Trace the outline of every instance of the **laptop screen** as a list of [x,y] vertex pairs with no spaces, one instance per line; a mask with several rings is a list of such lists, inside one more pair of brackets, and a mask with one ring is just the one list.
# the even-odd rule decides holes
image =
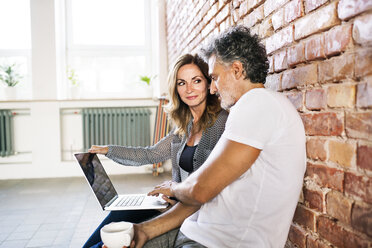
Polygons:
[[80,165],[84,173],[86,178],[92,189],[103,209],[108,202],[117,195],[117,193],[112,183],[106,173],[101,163],[96,154],[88,153],[78,153],[74,154]]

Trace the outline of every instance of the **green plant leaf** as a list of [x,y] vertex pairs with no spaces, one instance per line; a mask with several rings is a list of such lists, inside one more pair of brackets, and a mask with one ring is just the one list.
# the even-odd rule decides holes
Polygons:
[[15,64],[11,64],[13,65],[1,65],[0,68],[0,81],[1,81],[7,85],[9,87],[13,87],[17,85],[23,77],[23,76],[18,73],[17,74],[16,67],[17,65]]

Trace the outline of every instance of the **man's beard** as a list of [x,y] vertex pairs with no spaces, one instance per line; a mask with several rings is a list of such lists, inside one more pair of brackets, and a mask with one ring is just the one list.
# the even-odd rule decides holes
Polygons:
[[222,99],[221,94],[218,93],[216,94],[220,100],[221,104],[220,102],[222,108],[228,111],[235,103],[236,102],[234,97],[230,95],[228,95],[223,98]]

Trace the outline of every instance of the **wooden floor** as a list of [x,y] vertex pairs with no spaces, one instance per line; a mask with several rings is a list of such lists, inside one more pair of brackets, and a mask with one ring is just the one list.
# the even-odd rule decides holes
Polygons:
[[[74,248],[81,247],[103,219],[107,213],[103,211],[94,196],[84,178],[61,178],[59,179],[38,179],[16,180],[0,180],[0,248],[44,247],[63,248],[69,247]],[[111,178],[118,193],[146,193],[152,189],[154,185],[166,180],[170,180],[170,174],[163,174],[157,177],[148,174],[112,176]]]

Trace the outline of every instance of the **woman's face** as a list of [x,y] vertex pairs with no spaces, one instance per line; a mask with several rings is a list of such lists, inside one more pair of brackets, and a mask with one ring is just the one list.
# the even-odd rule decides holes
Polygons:
[[205,107],[208,91],[208,84],[206,79],[201,71],[197,65],[193,64],[188,64],[181,66],[179,70],[178,69],[176,84],[177,91],[182,101],[190,107],[196,107],[201,106]]

